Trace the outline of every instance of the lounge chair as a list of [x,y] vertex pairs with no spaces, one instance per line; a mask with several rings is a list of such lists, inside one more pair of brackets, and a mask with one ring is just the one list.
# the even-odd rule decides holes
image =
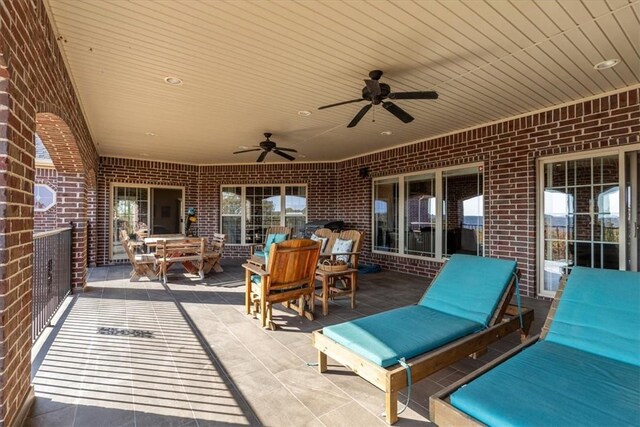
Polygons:
[[438,425],[545,426],[603,426],[640,425],[640,273],[574,267],[566,282],[562,281],[541,334],[531,339],[430,398],[430,416]]
[[314,346],[319,350],[319,370],[324,373],[327,369],[327,356],[346,366],[385,392],[386,404],[386,420],[390,425],[398,420],[397,408],[398,392],[408,386],[408,371],[412,384],[469,355],[484,352],[489,344],[510,333],[520,329],[523,338],[527,334],[533,318],[533,310],[522,309],[520,318],[517,307],[508,305],[514,291],[518,273],[514,261],[455,254],[443,267],[417,305],[407,306],[340,324],[327,327],[313,333]]
[[273,243],[280,243],[291,238],[292,228],[284,226],[272,226],[267,229],[265,233],[265,239],[264,244],[254,244],[250,246],[250,255],[253,256],[266,258]]
[[205,275],[209,274],[212,269],[215,272],[220,273],[224,271],[220,264],[220,260],[223,253],[226,241],[226,235],[215,233],[210,240],[210,245],[205,244],[205,252],[203,256],[204,265],[202,269]]

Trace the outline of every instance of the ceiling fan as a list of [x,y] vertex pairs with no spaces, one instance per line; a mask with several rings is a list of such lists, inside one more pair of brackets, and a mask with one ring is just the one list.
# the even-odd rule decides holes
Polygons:
[[266,133],[263,134],[267,139],[259,143],[259,148],[248,149],[234,152],[233,154],[236,154],[263,150],[257,159],[257,162],[263,162],[266,156],[270,151],[292,162],[295,158],[284,151],[297,152],[297,150],[290,148],[285,148],[277,147],[276,143],[270,140],[272,133]]
[[378,81],[384,73],[380,70],[374,70],[369,73],[370,80],[364,80],[366,85],[362,90],[362,98],[337,103],[324,106],[318,108],[319,110],[356,102],[367,101],[371,102],[361,109],[347,126],[349,128],[356,126],[373,105],[377,105],[382,104],[383,108],[405,123],[411,122],[415,119],[404,110],[392,102],[385,99],[437,99],[439,95],[434,91],[396,92],[391,92],[389,85]]

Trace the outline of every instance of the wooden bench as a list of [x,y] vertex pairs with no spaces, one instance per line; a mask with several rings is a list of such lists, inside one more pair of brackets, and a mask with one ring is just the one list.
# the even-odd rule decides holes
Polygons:
[[179,240],[166,240],[158,239],[155,254],[157,262],[159,265],[159,275],[161,280],[165,285],[167,282],[167,271],[174,263],[181,263],[189,273],[198,273],[201,279],[204,278],[204,257],[206,246],[206,238],[186,238]]

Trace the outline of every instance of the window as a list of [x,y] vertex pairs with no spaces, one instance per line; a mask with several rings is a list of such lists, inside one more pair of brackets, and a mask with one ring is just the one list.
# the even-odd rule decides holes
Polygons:
[[34,189],[34,211],[39,212],[43,212],[48,210],[56,204],[56,192],[52,188],[45,184],[35,184]]
[[284,225],[292,228],[293,236],[302,236],[306,219],[307,202],[306,193],[306,186],[221,186],[221,232],[227,235],[227,243],[232,244],[250,244],[263,242],[268,227]]
[[[624,148],[606,151],[599,155],[585,154],[553,157],[541,159],[539,163],[539,201],[540,209],[538,214],[539,258],[539,291],[541,295],[553,296],[559,285],[561,277],[574,266],[584,266],[594,268],[638,270],[638,249],[639,241],[636,230],[639,207],[638,200],[638,182],[637,178],[639,151]],[[626,187],[626,191],[619,190]]]
[[462,168],[442,169],[414,174],[376,179],[373,183],[373,252],[392,253],[413,257],[440,258],[454,253],[483,254],[484,199],[483,194],[483,174],[481,165],[475,165]]

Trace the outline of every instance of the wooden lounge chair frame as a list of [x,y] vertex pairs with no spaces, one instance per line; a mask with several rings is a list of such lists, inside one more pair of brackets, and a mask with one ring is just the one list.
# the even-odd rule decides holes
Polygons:
[[531,346],[540,340],[545,338],[552,322],[565,286],[567,276],[563,276],[540,334],[534,336],[528,339],[518,346],[503,354],[477,370],[431,396],[429,400],[429,412],[432,422],[442,426],[453,425],[457,426],[480,427],[485,425],[474,418],[452,406],[449,399],[452,394],[466,384],[470,382]]
[[[489,323],[489,327],[477,333],[465,336],[450,343],[406,361],[410,368],[412,384],[417,382],[442,369],[468,356],[476,357],[485,353],[488,345],[513,332],[520,330],[522,342],[526,339],[533,319],[533,309],[521,307],[520,311],[523,324],[521,329],[518,308],[509,303],[514,293],[516,277],[512,277],[508,286]],[[397,405],[399,392],[407,387],[407,370],[398,364],[385,368],[366,359],[324,335],[321,329],[313,332],[312,339],[314,347],[318,350],[318,368],[320,373],[327,372],[327,360],[328,356],[351,370],[381,390],[385,392],[385,415],[387,424],[393,424],[398,421]],[[517,276],[521,276],[518,269]]]

